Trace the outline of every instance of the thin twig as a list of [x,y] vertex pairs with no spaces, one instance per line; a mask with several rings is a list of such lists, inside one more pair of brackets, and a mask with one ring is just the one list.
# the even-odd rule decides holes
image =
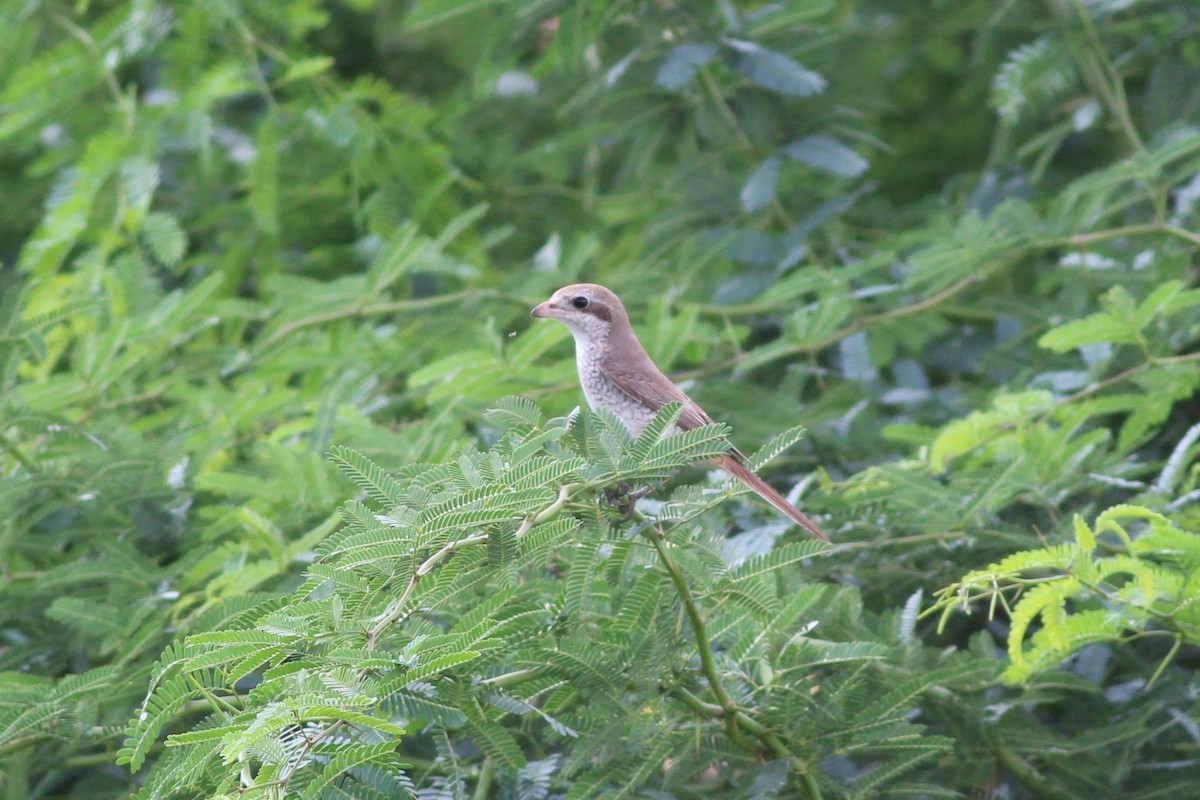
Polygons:
[[1082,247],[1095,242],[1135,235],[1166,234],[1180,238],[1200,248],[1200,234],[1163,222],[1151,222],[1073,235],[1056,243],[1078,247]]
[[524,304],[528,302],[504,293],[487,290],[473,289],[428,297],[349,307],[316,314],[283,324],[256,344],[259,351],[266,349],[300,329],[346,319],[354,319],[408,311],[426,310],[454,304],[467,299],[501,299]]
[[747,732],[763,743],[776,757],[788,759],[800,775],[810,800],[820,800],[821,794],[811,768],[800,761],[774,732],[751,717],[737,705],[724,686],[717,668],[707,627],[701,612],[681,570],[670,554],[661,525],[645,528],[643,534],[655,549],[676,590],[693,630],[702,670],[718,703],[717,705],[706,703],[680,687],[673,694],[699,712],[710,717],[720,717],[725,720],[726,730],[733,742],[747,750],[742,731]]
[[278,780],[279,785],[285,785],[299,768],[304,760],[318,743],[338,730],[346,724],[344,720],[337,720],[328,727],[307,741],[301,751]]
[[550,669],[546,666],[542,666],[513,671],[480,680],[481,684],[498,688],[506,688],[518,685],[546,674]]
[[29,470],[35,473],[39,471],[37,463],[29,456],[24,453],[18,444],[8,439],[7,434],[0,434],[0,451],[6,451],[12,454],[14,458]]
[[1183,363],[1200,360],[1200,352],[1153,359],[1134,366],[1103,380],[1099,381],[1063,398],[1056,403],[1056,407],[1069,404],[1135,376],[1151,367]]
[[[50,16],[83,46],[96,61],[99,67],[107,89],[116,105],[121,106],[130,106],[123,94],[114,74],[105,62],[105,56],[89,32],[77,25],[68,18],[56,11],[49,11]],[[132,121],[127,118],[126,122],[131,125]]]
[[1013,750],[999,742],[995,742],[992,746],[992,751],[1003,766],[1013,774],[1038,797],[1056,800],[1081,800],[1080,796],[1069,791],[1064,787],[1048,780],[1035,767]]
[[671,557],[665,542],[665,534],[660,525],[645,530],[644,534],[658,552],[660,560],[669,575],[691,624],[701,662],[701,667],[723,712],[727,732],[731,739],[740,746],[745,746],[735,717],[738,707],[726,690],[717,669],[707,628],[694,598],[681,570]]
[[[433,570],[441,560],[452,553],[467,547],[487,543],[489,534],[477,534],[448,542],[433,554],[428,557],[417,567],[399,598],[391,604],[389,609],[368,632],[367,643],[367,651],[373,651],[378,637],[384,630],[402,617],[420,579]],[[545,508],[536,513],[526,516],[515,533],[517,539],[521,538],[533,527],[556,516],[568,502],[573,492],[584,484],[565,484],[559,488],[557,498]]]
[[496,769],[495,763],[491,757],[485,757],[483,764],[480,771],[475,791],[472,796],[474,800],[486,800],[490,795],[494,781]]

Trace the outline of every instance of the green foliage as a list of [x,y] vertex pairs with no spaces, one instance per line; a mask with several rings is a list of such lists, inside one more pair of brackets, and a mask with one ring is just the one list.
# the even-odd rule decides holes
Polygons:
[[[930,3],[904,0],[683,3],[250,0],[175,4],[0,1],[0,642],[0,769],[10,797],[585,797],[1190,796],[1197,748],[1195,532],[1200,528],[1199,428],[1200,20],[1192,0]],[[558,325],[529,325],[528,308],[574,280],[599,280],[620,292],[651,355],[725,426],[668,437],[670,409],[636,441],[610,418],[581,412],[569,338]],[[733,441],[833,535],[830,550],[806,542],[768,507],[692,467]],[[653,486],[629,520],[622,492]]]
[[[1010,682],[1025,682],[1092,643],[1114,641],[1130,634],[1168,636],[1176,640],[1166,660],[1173,659],[1182,644],[1200,644],[1200,536],[1177,528],[1164,516],[1138,506],[1124,505],[1105,510],[1091,528],[1077,515],[1074,521],[1075,542],[1018,552],[989,567],[969,573],[962,580],[939,591],[939,600],[930,610],[942,609],[942,625],[956,606],[970,607],[975,601],[986,601],[992,615],[1002,604],[1011,622],[1007,648],[1011,662],[1002,677]],[[1144,521],[1149,529],[1135,540],[1118,520],[1135,519]],[[1116,533],[1115,553],[1102,553],[1099,534]],[[1030,626],[1037,620],[1041,625],[1030,635]]]
[[[305,797],[336,780],[346,796],[359,796],[352,776],[367,763],[393,779],[389,793],[408,793],[396,749],[437,729],[460,750],[469,742],[497,769],[517,773],[528,766],[524,753],[535,736],[570,748],[568,757],[545,775],[572,784],[571,797],[665,780],[665,785],[688,784],[729,754],[723,731],[742,730],[734,740],[746,766],[762,754],[809,764],[840,750],[870,766],[855,794],[892,784],[950,744],[906,720],[912,697],[975,666],[912,681],[878,699],[888,677],[868,666],[890,655],[885,644],[830,641],[809,636],[805,620],[857,614],[854,593],[795,582],[793,565],[822,552],[824,545],[808,542],[785,545],[763,555],[728,562],[720,539],[693,521],[724,499],[685,497],[666,505],[665,521],[645,516],[635,529],[654,544],[653,549],[613,528],[603,491],[609,485],[643,480],[722,452],[729,446],[720,425],[667,436],[682,406],[667,406],[635,441],[613,417],[583,415],[544,421],[525,400],[511,399],[490,416],[508,422],[493,447],[392,477],[357,452],[341,448],[336,458],[373,501],[346,505],[347,527],[326,539],[292,598],[217,631],[194,634],[162,658],[118,760],[137,770],[158,734],[192,702],[210,698],[213,713],[165,743],[205,754],[189,759],[189,781],[237,785],[245,798],[293,792]],[[700,601],[707,609],[703,622],[729,649],[702,655],[703,673],[691,666],[697,637],[708,648],[708,632],[680,627],[679,601],[691,615]],[[668,713],[692,715],[692,723],[673,733],[655,720]],[[664,773],[663,762],[685,741],[702,743]],[[654,710],[619,699],[638,689],[655,694]],[[491,544],[507,539],[510,558],[497,563]],[[660,570],[665,568],[688,588],[678,596]],[[165,787],[168,781],[152,772],[149,785]],[[710,681],[732,684],[738,700]],[[895,742],[900,756],[880,762]]]

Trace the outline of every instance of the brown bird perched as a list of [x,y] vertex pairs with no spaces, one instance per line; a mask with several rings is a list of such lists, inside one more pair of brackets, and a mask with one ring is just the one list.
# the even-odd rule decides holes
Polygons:
[[[676,424],[677,431],[688,431],[714,422],[709,415],[655,366],[634,333],[624,306],[618,297],[605,287],[594,284],[575,284],[560,289],[547,301],[531,310],[532,317],[557,319],[567,326],[575,339],[577,370],[585,397],[591,409],[605,408],[615,414],[636,438],[666,403],[679,402],[685,406]],[[715,464],[744,483],[761,497],[813,536],[828,542],[827,538],[812,520],[793,506],[777,491],[749,469],[745,455],[732,446],[726,454],[713,460]]]

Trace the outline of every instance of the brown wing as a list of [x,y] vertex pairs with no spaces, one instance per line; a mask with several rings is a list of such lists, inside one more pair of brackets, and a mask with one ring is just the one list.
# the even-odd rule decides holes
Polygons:
[[[677,424],[681,430],[690,430],[713,422],[712,418],[659,370],[643,353],[641,357],[617,359],[621,364],[614,364],[609,360],[603,361],[600,367],[602,374],[615,384],[620,391],[647,407],[656,411],[669,402],[681,402],[685,406]],[[827,538],[815,523],[792,505],[776,490],[748,469],[746,456],[732,446],[726,455],[716,458],[712,462],[745,483],[765,500],[812,535],[827,542]]]
[[601,372],[625,394],[647,407],[657,411],[669,402],[679,402],[685,405],[677,424],[681,430],[691,430],[714,422],[711,417],[659,370],[647,357],[639,359],[625,359],[628,363],[614,365],[607,360],[601,363]]

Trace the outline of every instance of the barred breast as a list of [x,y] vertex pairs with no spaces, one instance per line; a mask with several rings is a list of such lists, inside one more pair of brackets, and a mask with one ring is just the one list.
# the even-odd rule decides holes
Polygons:
[[593,351],[581,348],[577,352],[577,370],[587,403],[594,410],[598,408],[606,408],[618,417],[635,437],[639,435],[650,421],[654,419],[655,412],[620,390],[618,386],[604,375]]

